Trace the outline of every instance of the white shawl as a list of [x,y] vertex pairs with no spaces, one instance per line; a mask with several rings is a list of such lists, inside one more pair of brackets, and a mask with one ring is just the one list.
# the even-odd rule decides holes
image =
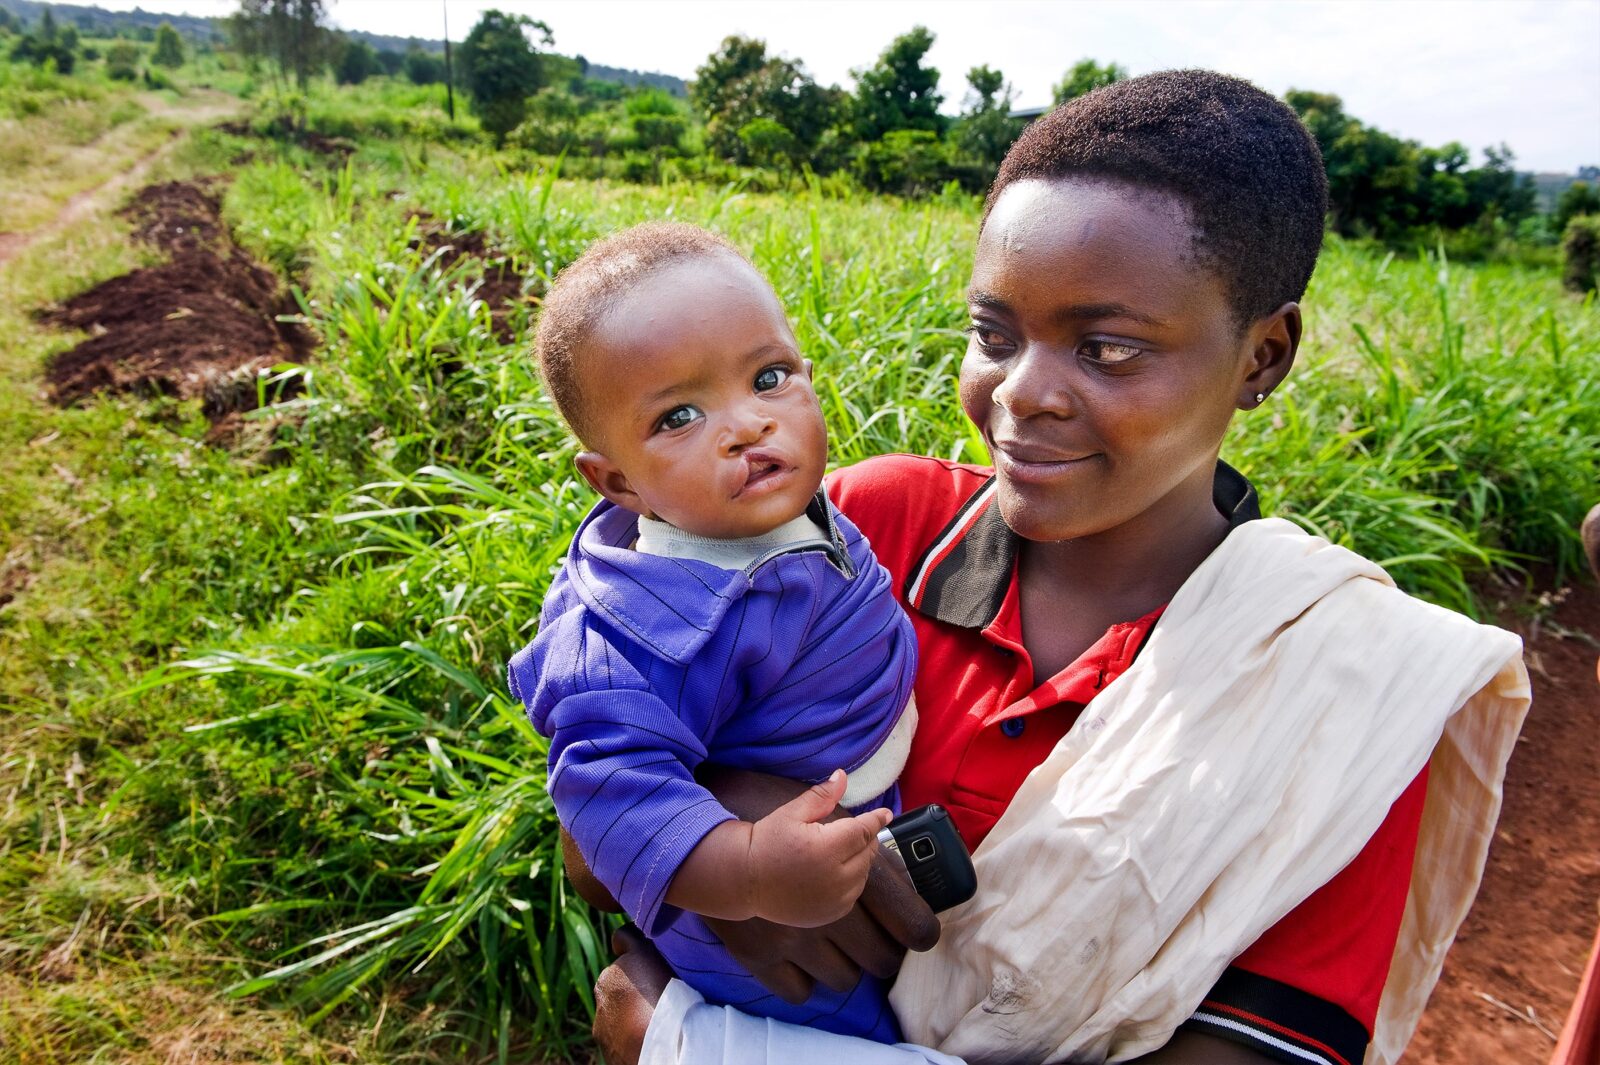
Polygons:
[[908,1037],[923,1046],[888,1047],[748,1016],[706,1003],[676,980],[656,1008],[643,1063],[914,1063],[1084,1061],[1126,1060],[1158,1048],[1190,1017],[1228,963],[1357,855],[1425,763],[1431,767],[1410,892],[1367,1063],[1393,1065],[1410,1037],[1478,884],[1498,813],[1505,767],[1530,701],[1519,638],[1401,594],[1378,566],[1282,521],[1268,518],[1236,528],[1180,589],[1131,668],[1095,698],[1050,756],[1032,772],[975,856],[979,894],[946,917],[941,943],[929,954],[909,954],[890,999]]
[[1098,695],[1048,758],[1030,774],[975,856],[979,894],[946,919],[940,944],[930,953],[908,956],[890,999],[909,1039],[976,1062],[1123,1061],[1161,1047],[1192,1013],[1231,960],[1349,862],[1382,823],[1392,803],[1426,763],[1431,767],[1411,890],[1367,1061],[1391,1065],[1409,1040],[1478,884],[1500,806],[1504,770],[1530,700],[1518,637],[1406,596],[1377,565],[1276,518],[1236,528],[1180,589],[1130,669]]

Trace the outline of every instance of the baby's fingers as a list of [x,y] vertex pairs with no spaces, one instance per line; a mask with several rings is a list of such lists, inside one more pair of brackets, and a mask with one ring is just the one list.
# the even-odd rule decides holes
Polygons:
[[819,826],[828,852],[841,861],[870,855],[877,845],[877,833],[893,819],[888,810],[874,810],[848,818],[844,818]]

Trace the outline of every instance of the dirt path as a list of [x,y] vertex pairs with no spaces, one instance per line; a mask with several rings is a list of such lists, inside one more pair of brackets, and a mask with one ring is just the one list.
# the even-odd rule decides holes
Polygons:
[[1575,586],[1543,625],[1522,625],[1534,695],[1532,709],[1509,768],[1501,821],[1479,897],[1446,961],[1443,978],[1405,1058],[1406,1065],[1462,1065],[1547,1062],[1575,994],[1600,915],[1600,684],[1596,684],[1596,659],[1600,654],[1600,590],[1587,581]]
[[[214,123],[238,115],[246,104],[236,97],[210,90],[195,90],[177,105],[154,93],[139,97],[147,110],[146,120],[153,117],[174,120],[182,124],[166,142],[124,165],[122,169],[93,186],[72,195],[49,221],[22,232],[0,232],[0,268],[36,241],[61,231],[93,212],[113,205],[124,192],[141,180],[158,160],[175,147],[181,133],[196,126]],[[112,130],[74,151],[77,157],[87,158],[100,147],[105,139],[117,134],[119,130]],[[63,170],[73,166],[72,158],[63,161]]]

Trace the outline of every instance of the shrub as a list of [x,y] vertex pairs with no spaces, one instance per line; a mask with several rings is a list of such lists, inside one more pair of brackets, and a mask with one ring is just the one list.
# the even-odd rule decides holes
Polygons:
[[1600,215],[1586,215],[1573,218],[1568,224],[1563,239],[1563,284],[1570,290],[1581,293],[1600,290]]
[[882,139],[861,145],[857,157],[857,174],[864,185],[869,189],[909,196],[925,195],[938,190],[944,183],[950,160],[947,147],[933,131],[901,129],[888,132]]
[[175,29],[168,22],[163,22],[157,30],[152,61],[156,64],[172,68],[182,66],[185,58],[181,40]]
[[139,59],[139,49],[135,44],[119,39],[106,50],[106,73],[112,80],[131,81],[137,79],[137,66]]

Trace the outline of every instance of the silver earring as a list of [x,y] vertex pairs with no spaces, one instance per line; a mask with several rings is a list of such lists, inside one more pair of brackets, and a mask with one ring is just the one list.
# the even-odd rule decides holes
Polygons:
[[1265,393],[1258,392],[1255,397],[1255,402],[1259,405],[1263,403],[1266,397]]

